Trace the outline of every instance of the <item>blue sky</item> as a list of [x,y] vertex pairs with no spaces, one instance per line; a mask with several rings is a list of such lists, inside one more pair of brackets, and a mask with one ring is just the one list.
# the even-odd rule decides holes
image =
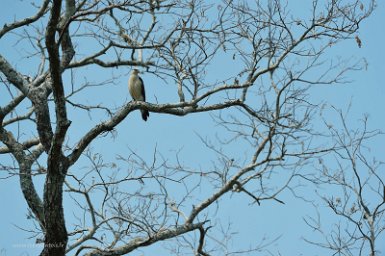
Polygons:
[[[369,129],[383,129],[385,122],[383,111],[385,107],[385,89],[383,84],[385,73],[384,53],[385,33],[381,32],[385,23],[385,3],[379,1],[377,8],[371,17],[362,23],[359,33],[363,46],[359,49],[354,39],[342,43],[329,53],[331,57],[338,55],[345,57],[352,56],[355,60],[365,59],[367,66],[365,70],[349,73],[350,84],[329,86],[321,86],[314,88],[311,97],[315,102],[324,101],[339,109],[346,110],[351,102],[349,117],[351,127],[358,126],[358,120],[365,114],[369,114]],[[167,153],[180,151],[180,157],[185,164],[194,164],[196,168],[208,169],[214,154],[208,151],[199,141],[196,134],[207,136],[215,136],[215,126],[209,125],[211,118],[205,114],[191,115],[183,118],[151,113],[149,123],[141,122],[139,112],[134,112],[117,127],[118,138],[113,139],[108,135],[91,146],[93,150],[99,152],[107,158],[113,158],[117,150],[122,156],[131,149],[150,161],[154,147]],[[284,255],[326,255],[322,251],[303,242],[300,237],[312,237],[319,239],[305,224],[302,218],[306,215],[316,214],[311,205],[293,197],[291,193],[286,192],[279,198],[287,203],[283,205],[271,201],[263,203],[262,206],[250,205],[250,200],[237,194],[225,197],[227,201],[220,204],[220,217],[231,224],[235,232],[232,244],[235,250],[241,245],[245,246],[253,240],[257,243],[266,238],[270,240],[281,237],[268,248],[273,253]],[[31,234],[22,231],[17,227],[28,228],[31,224],[27,219],[27,206],[22,196],[17,177],[0,180],[0,203],[3,207],[0,216],[0,255],[35,255],[41,250],[34,245],[34,239],[26,240]],[[117,107],[129,100],[125,76],[117,78],[114,84],[106,91],[95,89],[89,101],[102,101],[115,102]],[[9,1],[0,12],[0,26],[14,17],[19,18],[26,16],[31,9],[20,7],[27,1]],[[150,74],[143,74],[147,88],[148,101],[155,102],[157,90],[168,90],[168,87],[162,86],[156,78]],[[10,58],[27,72],[33,67],[18,62],[23,61],[11,44],[0,41],[0,52]],[[385,161],[383,154],[384,136],[370,142],[371,153],[379,159]],[[71,135],[70,142],[74,143],[90,126],[78,125]],[[320,211],[326,214],[323,217],[326,224],[334,221],[333,215],[326,208],[324,204],[319,203]],[[72,121],[79,124],[87,118],[87,113],[72,117]],[[328,117],[331,122],[337,122],[337,114],[330,113]],[[145,255],[158,255],[156,250],[151,249],[145,250]],[[211,75],[221,77],[224,71],[219,69]],[[73,209],[66,209],[66,213],[70,221]],[[106,118],[102,116],[89,122],[97,122]],[[199,198],[205,194],[204,188],[200,188]],[[42,184],[43,180],[37,177],[36,184]],[[81,168],[88,163],[82,162],[76,167]],[[379,249],[385,252],[385,245],[380,245]],[[95,69],[95,81],[100,78]],[[0,162],[5,161],[5,157],[0,154]],[[0,105],[4,104],[0,94]],[[114,94],[107,92],[114,89]],[[244,207],[245,211],[236,210]],[[159,100],[169,99],[165,96]],[[141,132],[133,134],[132,130]],[[312,194],[315,189],[309,188]],[[301,193],[307,193],[305,188]]]

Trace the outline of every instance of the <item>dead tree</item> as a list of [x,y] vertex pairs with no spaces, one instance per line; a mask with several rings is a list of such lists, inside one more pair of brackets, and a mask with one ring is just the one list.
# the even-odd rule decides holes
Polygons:
[[[368,17],[374,8],[374,2],[370,1],[364,5],[357,1],[312,1],[308,7],[309,13],[297,13],[289,3],[282,1],[224,1],[212,3],[196,0],[136,0],[132,1],[120,0],[93,1],[79,0],[44,0],[33,16],[7,21],[0,30],[0,41],[21,48],[23,61],[0,51],[1,95],[0,122],[0,153],[8,158],[2,165],[3,174],[17,176],[26,202],[39,226],[36,231],[45,244],[41,255],[123,255],[140,248],[173,239],[184,245],[189,245],[196,254],[208,255],[209,248],[207,240],[211,230],[209,209],[228,193],[242,193],[258,205],[266,199],[282,203],[278,196],[310,157],[330,149],[312,144],[312,137],[318,134],[311,124],[318,107],[307,100],[307,91],[312,85],[344,82],[344,74],[357,66],[340,67],[339,63],[322,59],[330,48],[341,41],[353,39],[361,21]],[[226,132],[226,145],[241,143],[248,147],[242,160],[220,149],[221,142],[214,144],[202,135],[202,142],[219,155],[215,165],[198,171],[178,163],[169,163],[161,152],[154,151],[153,163],[146,162],[136,153],[118,157],[118,161],[106,163],[100,154],[92,152],[90,146],[95,143],[105,134],[122,135],[113,133],[132,112],[138,109],[145,109],[153,113],[182,116],[205,112],[215,114],[214,119]],[[96,88],[108,88],[123,77],[127,78],[131,68],[140,68],[161,82],[178,97],[160,97],[160,102],[120,101],[96,100]],[[76,207],[88,217],[73,226],[65,222],[64,208]],[[205,184],[209,194],[199,201],[196,193],[199,184]],[[34,175],[44,175],[44,187],[35,186]],[[274,176],[283,173],[287,176],[282,184],[274,185]],[[77,164],[88,159],[90,164],[88,171],[80,170]],[[75,118],[85,112],[90,117],[88,123]],[[63,195],[74,199],[72,206],[63,204]],[[78,139],[75,134],[79,127],[88,129]],[[182,185],[183,197],[170,187]],[[233,68],[227,73],[221,72],[218,64]],[[196,234],[200,239],[188,240],[187,234]],[[94,80],[96,73],[103,73],[105,79]],[[169,200],[176,192],[178,201]],[[105,172],[116,168],[113,175]],[[44,190],[43,199],[38,195]]]

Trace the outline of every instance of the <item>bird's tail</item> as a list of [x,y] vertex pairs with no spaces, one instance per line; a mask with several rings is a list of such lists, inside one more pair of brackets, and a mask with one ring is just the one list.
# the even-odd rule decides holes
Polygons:
[[148,116],[149,118],[149,114],[148,110],[144,109],[141,109],[142,120],[143,119],[145,121],[147,121]]

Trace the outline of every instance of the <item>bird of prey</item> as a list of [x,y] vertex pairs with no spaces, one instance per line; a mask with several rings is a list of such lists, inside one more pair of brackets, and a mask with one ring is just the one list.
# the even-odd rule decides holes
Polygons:
[[[137,69],[133,69],[129,78],[128,85],[129,91],[134,101],[145,101],[145,92],[144,83],[142,79],[138,74],[139,74],[139,70]],[[145,109],[141,109],[141,112],[142,118],[145,122],[149,116],[149,112]]]

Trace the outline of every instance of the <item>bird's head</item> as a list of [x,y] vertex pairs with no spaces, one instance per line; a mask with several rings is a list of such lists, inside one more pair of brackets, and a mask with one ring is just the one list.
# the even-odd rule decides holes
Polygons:
[[140,73],[138,69],[133,69],[132,72],[133,75],[138,75]]

